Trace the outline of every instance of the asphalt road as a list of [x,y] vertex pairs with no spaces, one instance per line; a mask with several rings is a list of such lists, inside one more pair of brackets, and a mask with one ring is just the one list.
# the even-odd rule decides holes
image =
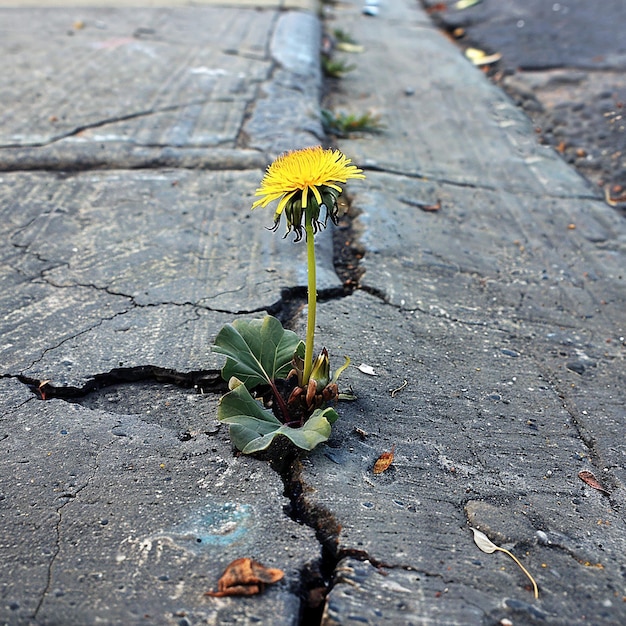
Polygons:
[[484,68],[530,116],[542,141],[556,149],[564,158],[597,187],[608,202],[623,213],[626,208],[626,129],[623,106],[626,101],[626,38],[623,25],[626,21],[626,3],[616,0],[594,3],[583,0],[568,0],[564,2],[549,2],[542,0],[483,0],[472,6],[459,10],[453,2],[445,3],[423,0],[423,4],[440,25],[452,34],[463,48],[474,47],[491,54],[501,53],[501,60]]

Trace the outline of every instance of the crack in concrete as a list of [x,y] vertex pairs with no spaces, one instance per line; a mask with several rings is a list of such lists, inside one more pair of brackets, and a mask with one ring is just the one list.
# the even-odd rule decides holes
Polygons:
[[126,311],[117,312],[110,317],[104,317],[97,321],[92,325],[87,328],[80,331],[73,335],[64,338],[57,344],[53,346],[45,348],[41,355],[35,359],[25,368],[26,370],[30,369],[40,362],[45,356],[49,352],[58,348],[67,342],[75,339],[97,328],[107,321],[110,321],[121,315],[127,314],[130,311],[126,310]]
[[63,510],[66,505],[76,499],[79,495],[91,482],[94,478],[99,468],[99,456],[114,442],[112,441],[96,453],[93,471],[86,479],[83,485],[78,488],[72,493],[67,492],[57,497],[65,499],[56,510],[57,519],[54,526],[55,538],[54,548],[47,568],[46,583],[33,614],[32,618],[36,620],[51,589],[53,581],[53,570],[56,559],[60,552],[61,548],[61,527],[63,520]]
[[415,173],[408,172],[393,168],[375,165],[362,165],[363,172],[379,172],[425,182],[451,186],[464,189],[470,189],[495,192],[503,192],[538,200],[552,199],[575,200],[591,200],[598,201],[603,199],[600,195],[591,193],[587,194],[572,194],[548,193],[538,194],[528,190],[522,189],[510,189],[507,187],[500,187],[493,185],[474,183],[437,176],[432,174],[415,172]]
[[80,398],[96,390],[100,390],[110,386],[122,383],[131,383],[152,380],[162,383],[170,383],[182,387],[195,389],[202,393],[225,393],[227,389],[226,383],[221,378],[219,370],[197,370],[189,372],[179,372],[175,370],[151,365],[141,365],[127,368],[114,368],[105,373],[95,374],[92,379],[81,387],[73,387],[69,386],[55,387],[48,382],[28,377],[22,374],[8,377],[16,378],[31,389],[35,393],[43,391],[46,399],[55,398],[66,400]]
[[[45,275],[54,268],[43,270],[41,277],[44,282],[53,287],[61,289],[83,288],[92,289],[106,293],[112,296],[128,299],[134,308],[153,308],[163,306],[190,307],[195,309],[218,313],[222,313],[234,315],[242,315],[266,311],[271,311],[279,309],[281,305],[281,301],[267,307],[259,307],[248,309],[241,309],[235,310],[212,307],[197,302],[187,301],[168,301],[164,300],[156,302],[151,302],[144,304],[136,301],[136,296],[119,291],[115,291],[107,286],[102,286],[92,283],[86,283],[74,282],[70,284],[64,284],[56,283]],[[235,289],[222,291],[202,300],[210,300],[226,294],[236,293],[244,289],[244,286]],[[131,309],[119,313],[116,315],[126,314]],[[61,267],[69,264],[62,264]],[[108,320],[112,318],[104,318]]]
[[311,490],[302,477],[302,466],[295,452],[288,458],[279,458],[275,457],[270,460],[270,465],[282,478],[285,488],[285,494],[290,502],[290,507],[284,511],[292,520],[308,526],[313,530],[320,545],[320,558],[318,563],[317,576],[311,577],[311,572],[302,573],[302,590],[306,599],[308,590],[310,599],[322,599],[321,606],[308,606],[307,613],[300,621],[301,625],[311,626],[321,624],[326,598],[335,585],[343,583],[354,584],[350,581],[342,580],[340,562],[344,559],[349,558],[368,563],[375,569],[380,571],[397,569],[412,572],[439,579],[446,583],[453,582],[440,573],[431,572],[407,563],[395,563],[374,557],[365,549],[346,547],[339,547],[339,538],[341,531],[341,526],[333,513],[323,505],[312,503],[305,495]]
[[92,122],[74,128],[64,133],[54,136],[46,141],[21,144],[6,144],[0,145],[0,149],[27,148],[31,148],[46,147],[63,140],[77,135],[87,130],[103,127],[112,124],[145,117],[156,114],[167,112],[176,111],[190,106],[206,104],[207,100],[194,100],[184,103],[180,103],[152,109],[137,111]]

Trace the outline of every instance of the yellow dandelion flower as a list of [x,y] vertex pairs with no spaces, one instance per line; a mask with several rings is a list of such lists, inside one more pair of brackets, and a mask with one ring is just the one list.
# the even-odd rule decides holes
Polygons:
[[318,146],[290,152],[280,156],[268,167],[260,186],[254,194],[261,197],[253,203],[252,208],[264,207],[275,200],[279,200],[275,213],[275,227],[277,227],[281,214],[285,211],[288,224],[288,232],[292,228],[300,233],[302,217],[306,215],[307,208],[313,209],[310,216],[317,226],[320,206],[325,206],[328,215],[334,220],[336,216],[336,200],[342,190],[338,183],[346,183],[348,179],[363,179],[362,170],[351,164],[351,160],[338,150],[326,149]]

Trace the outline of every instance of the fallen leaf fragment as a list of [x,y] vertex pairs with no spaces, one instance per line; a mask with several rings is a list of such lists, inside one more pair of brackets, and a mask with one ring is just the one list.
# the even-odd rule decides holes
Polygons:
[[593,473],[589,471],[583,470],[578,473],[578,477],[584,482],[591,487],[605,494],[606,495],[610,495],[608,491],[606,490],[596,478]]
[[604,189],[605,201],[611,206],[615,207],[622,203],[626,202],[626,194],[615,196],[612,194],[616,193],[620,193],[622,187],[615,186],[611,189],[611,185],[606,185]]
[[471,7],[475,5],[480,3],[482,0],[458,0],[454,5],[457,10],[463,10]]
[[391,397],[394,398],[397,393],[402,390],[408,386],[408,381],[404,380],[402,384],[398,387],[394,389],[390,390]]
[[377,374],[373,367],[362,363],[356,368],[360,371],[365,374],[373,376],[376,376]]
[[224,572],[218,582],[218,591],[209,591],[204,594],[213,597],[219,597],[239,595],[244,596],[254,595],[262,592],[266,584],[272,584],[277,582],[284,577],[284,572],[279,569],[267,568],[260,563],[246,557],[237,559],[229,564]]
[[498,550],[498,546],[495,545],[485,534],[478,530],[472,527],[470,527],[474,535],[474,540],[479,549],[484,552],[490,554]]
[[43,380],[45,381],[41,381],[38,387],[38,390],[40,394],[42,400],[46,400],[47,399],[46,394],[46,392],[44,388],[47,384],[51,382],[50,380]]
[[499,53],[488,55],[482,50],[475,48],[468,48],[465,52],[466,57],[475,65],[478,66],[490,65],[500,60],[503,56]]
[[427,14],[431,15],[430,14],[438,12],[443,12],[447,10],[447,4],[444,2],[439,2],[432,5],[426,9]]
[[420,209],[426,212],[436,212],[440,210],[441,208],[441,201],[439,200],[434,204],[429,204],[415,203],[415,207],[416,206]]
[[339,42],[336,46],[337,49],[344,52],[353,53],[361,53],[364,51],[364,47],[362,45],[346,42]]
[[394,443],[390,452],[386,452],[382,453],[375,463],[373,469],[373,474],[380,474],[384,472],[389,468],[392,463],[394,459],[395,447]]
[[509,551],[496,545],[482,532],[472,527],[470,527],[474,535],[474,541],[480,550],[488,554],[498,551],[505,553],[516,563],[532,583],[535,600],[538,598],[538,587],[534,579],[518,559]]

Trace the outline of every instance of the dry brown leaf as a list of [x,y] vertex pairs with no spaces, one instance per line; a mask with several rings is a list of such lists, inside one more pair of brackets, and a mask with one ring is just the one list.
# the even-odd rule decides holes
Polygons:
[[49,382],[52,382],[49,380],[45,380],[39,383],[38,390],[39,392],[42,400],[46,400],[47,398],[46,392],[44,388]]
[[591,487],[609,496],[609,493],[601,484],[596,478],[593,473],[589,471],[583,470],[578,473],[578,477],[584,482]]
[[443,12],[447,10],[447,4],[444,2],[439,2],[427,8],[426,9],[427,14],[431,15],[430,14],[438,12]]
[[382,453],[375,463],[373,469],[373,474],[380,474],[384,472],[389,468],[392,463],[394,459],[395,447],[394,443],[390,452],[386,452]]
[[260,563],[249,558],[248,557],[237,559],[229,564],[218,582],[218,591],[207,591],[205,595],[216,597],[221,597],[235,595],[241,595],[246,596],[258,594],[263,591],[265,585],[277,582],[284,577],[284,572],[279,569],[267,568]]
[[615,207],[622,203],[626,202],[626,194],[622,194],[621,196],[616,196],[612,194],[618,193],[619,194],[622,190],[621,186],[616,185],[611,188],[611,185],[606,185],[604,189],[605,197],[605,201],[611,206]]
[[416,206],[420,209],[426,212],[435,212],[440,210],[441,208],[441,201],[439,200],[434,204],[428,204],[416,203]]

